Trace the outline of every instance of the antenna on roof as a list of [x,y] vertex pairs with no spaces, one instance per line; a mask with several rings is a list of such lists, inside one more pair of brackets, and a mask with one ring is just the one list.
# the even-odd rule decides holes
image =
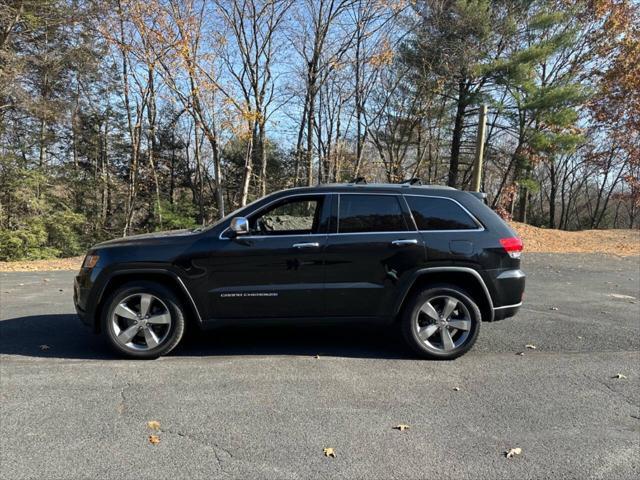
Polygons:
[[417,185],[422,185],[422,182],[420,178],[415,177],[413,178],[407,179],[401,182],[401,184],[412,185],[410,186]]
[[364,177],[357,177],[353,179],[348,183],[355,184],[367,184],[366,178]]

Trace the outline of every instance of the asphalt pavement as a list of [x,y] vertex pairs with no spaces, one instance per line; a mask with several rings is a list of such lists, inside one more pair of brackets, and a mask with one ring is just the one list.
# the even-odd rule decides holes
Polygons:
[[[102,339],[83,327],[72,311],[72,272],[0,273],[0,477],[4,479],[127,479],[230,478],[503,479],[576,478],[628,479],[640,477],[640,257],[527,254],[522,265],[528,276],[525,304],[517,317],[483,325],[474,350],[452,362],[413,359],[396,334],[374,327],[229,328],[192,336],[177,352],[155,361],[128,361],[115,358]],[[503,452],[518,447],[522,454],[507,459]],[[325,447],[334,448],[335,459],[322,455]],[[152,419],[161,423],[158,432],[146,426]],[[410,425],[404,432],[392,428],[400,424]],[[154,445],[148,441],[152,433],[160,440]]]

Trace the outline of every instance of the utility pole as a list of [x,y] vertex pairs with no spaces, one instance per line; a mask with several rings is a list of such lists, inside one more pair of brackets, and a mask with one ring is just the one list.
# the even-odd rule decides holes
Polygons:
[[472,190],[478,192],[480,191],[481,182],[483,165],[484,148],[486,125],[487,105],[481,105],[479,119],[476,143],[474,164],[473,171]]

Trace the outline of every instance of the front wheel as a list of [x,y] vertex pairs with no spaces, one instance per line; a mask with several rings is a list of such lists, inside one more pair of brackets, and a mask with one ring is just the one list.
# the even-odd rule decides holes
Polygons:
[[405,340],[416,353],[426,358],[448,360],[459,357],[471,349],[477,338],[479,332],[481,320],[481,314],[477,305],[467,293],[459,287],[451,285],[430,286],[430,287],[414,296],[404,310],[402,321],[402,329]]
[[145,359],[152,359],[168,353],[178,345],[184,333],[185,323],[183,309],[179,301],[172,291],[162,285],[150,282],[126,284],[112,294],[105,304],[102,319],[102,331],[106,333],[109,343],[119,353],[132,358]]

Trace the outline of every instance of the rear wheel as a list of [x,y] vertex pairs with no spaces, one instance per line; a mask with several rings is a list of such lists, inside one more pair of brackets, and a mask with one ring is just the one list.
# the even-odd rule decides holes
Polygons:
[[457,358],[471,349],[477,338],[480,328],[481,314],[477,305],[465,291],[455,285],[434,285],[415,295],[409,302],[404,311],[402,320],[402,329],[405,340],[414,351],[420,355],[427,358],[447,360]]
[[184,333],[185,323],[183,309],[179,301],[172,291],[160,284],[145,282],[146,283],[127,284],[114,292],[105,304],[102,319],[102,331],[106,333],[110,344],[119,353],[133,358],[146,359],[155,358],[168,353],[179,343]]

